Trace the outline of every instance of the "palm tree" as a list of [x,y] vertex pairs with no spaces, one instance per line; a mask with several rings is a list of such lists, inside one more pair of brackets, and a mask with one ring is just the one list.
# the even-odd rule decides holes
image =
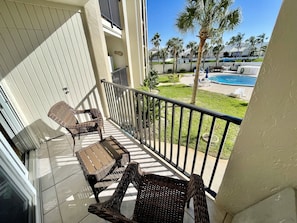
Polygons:
[[164,48],[159,51],[159,55],[162,60],[163,68],[163,73],[165,73],[165,61],[168,55],[168,53],[167,49]]
[[192,97],[190,103],[195,104],[196,99],[199,76],[200,65],[202,56],[203,48],[205,41],[209,38],[211,38],[214,33],[222,33],[226,30],[232,30],[235,26],[239,24],[240,20],[240,9],[230,10],[229,11],[229,7],[233,4],[232,0],[187,0],[187,4],[183,12],[180,13],[176,24],[178,28],[181,32],[185,32],[194,29],[197,24],[200,28],[199,31],[198,36],[200,40],[198,50],[197,67],[195,75],[194,82]]
[[190,41],[186,46],[187,49],[190,49],[190,59],[189,57],[190,61],[190,71],[192,71],[192,63],[193,57],[195,53],[196,51],[197,53],[198,47],[197,42],[193,41]]
[[218,66],[219,60],[219,56],[220,52],[224,49],[224,45],[220,44],[219,44],[215,46],[214,46],[212,50],[214,55],[216,58],[216,66]]
[[159,33],[156,33],[151,40],[152,44],[158,49],[157,57],[158,55],[158,63],[159,61],[159,49],[161,40],[160,35]]
[[267,38],[269,37],[264,37],[267,35],[264,33],[258,36],[257,37],[257,43],[260,43],[260,52],[263,51],[262,49],[264,41],[265,40],[269,39]]
[[238,51],[237,52],[237,56],[241,55],[240,54],[240,50],[242,46],[243,39],[245,34],[243,34],[239,32],[236,36],[232,36],[228,44],[229,45],[235,45]]
[[249,44],[249,47],[250,51],[249,56],[254,56],[256,51],[256,45],[258,41],[257,40],[255,36],[251,36],[250,38],[245,41],[245,42]]
[[173,61],[173,70],[172,68],[173,73],[176,73],[177,67],[177,59],[180,52],[182,52],[183,48],[183,40],[179,38],[174,37],[174,38],[169,39],[167,43],[166,42],[167,49],[173,56],[174,60]]

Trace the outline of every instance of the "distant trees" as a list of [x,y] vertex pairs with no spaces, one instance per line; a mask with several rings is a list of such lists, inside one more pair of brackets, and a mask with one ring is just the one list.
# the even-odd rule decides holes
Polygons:
[[224,49],[224,45],[220,44],[219,44],[214,47],[213,48],[213,53],[216,58],[216,65],[217,67],[219,62],[219,58],[220,52]]
[[249,44],[249,56],[255,56],[257,50],[256,45],[258,42],[255,36],[251,36],[248,40],[247,38],[245,42],[248,44]]
[[242,46],[243,40],[245,34],[243,34],[239,32],[236,36],[232,36],[230,40],[227,44],[230,45],[235,45],[238,51],[237,52],[236,56],[240,56],[240,50]]
[[268,36],[267,38],[265,33],[262,34],[257,36],[257,41],[260,45],[260,49],[259,56],[261,52],[265,52],[266,50],[266,46],[264,49],[263,47],[264,41],[268,39]]
[[176,73],[177,67],[177,63],[178,55],[182,52],[183,48],[183,40],[179,38],[174,37],[174,38],[169,39],[167,43],[166,42],[167,49],[171,54],[173,57],[173,67],[172,72],[175,73]]
[[165,73],[165,62],[168,55],[168,52],[166,48],[164,48],[159,51],[159,55],[162,60],[163,69],[163,73]]
[[159,50],[161,40],[160,35],[159,33],[156,33],[151,40],[152,44],[157,48],[157,53],[158,61],[159,63],[159,52],[160,48]]
[[198,86],[199,74],[201,60],[202,58],[203,48],[206,41],[209,38],[215,33],[222,33],[226,30],[230,30],[240,23],[240,9],[230,10],[230,6],[232,5],[232,0],[187,0],[187,4],[185,8],[179,15],[177,19],[176,25],[181,32],[185,32],[189,30],[193,30],[198,24],[199,28],[198,36],[200,40],[198,51],[197,66],[194,82],[192,95],[190,103],[195,105]]
[[198,46],[197,42],[193,41],[190,41],[186,46],[187,49],[190,49],[190,53],[189,57],[190,63],[190,69],[192,72],[192,67],[193,57],[198,50]]

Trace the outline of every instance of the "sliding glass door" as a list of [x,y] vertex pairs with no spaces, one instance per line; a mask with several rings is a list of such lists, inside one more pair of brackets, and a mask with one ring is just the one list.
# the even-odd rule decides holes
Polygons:
[[28,172],[5,138],[1,131],[0,136],[0,219],[6,222],[18,222],[27,223],[35,222],[35,218],[36,196],[36,190],[32,185],[28,178]]

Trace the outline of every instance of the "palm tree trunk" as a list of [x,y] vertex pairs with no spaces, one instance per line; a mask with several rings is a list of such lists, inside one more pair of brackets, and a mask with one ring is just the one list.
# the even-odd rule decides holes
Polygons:
[[192,96],[190,103],[194,105],[196,100],[196,97],[198,89],[198,84],[200,69],[200,67],[202,56],[203,47],[205,43],[206,39],[204,38],[200,38],[199,48],[198,51],[198,55],[196,69],[194,81],[193,87]]
[[216,56],[216,66],[218,66],[219,60],[219,52]]

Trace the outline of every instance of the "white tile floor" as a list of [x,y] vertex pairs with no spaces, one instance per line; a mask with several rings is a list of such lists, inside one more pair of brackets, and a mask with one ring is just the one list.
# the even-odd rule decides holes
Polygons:
[[[67,135],[49,141],[43,144],[39,152],[39,173],[42,197],[44,223],[100,223],[106,221],[92,214],[88,213],[88,206],[96,202],[90,187],[85,179],[80,166],[76,158],[72,152],[72,138]],[[105,136],[113,135],[117,140],[129,150],[131,156],[131,160],[139,162],[142,169],[147,172],[153,172],[161,175],[174,176],[173,172],[161,164],[158,160],[127,136],[107,120],[105,123]],[[136,189],[131,187],[122,205],[122,212],[128,216],[132,216],[133,207],[136,196]],[[218,223],[224,222],[226,214],[217,208],[212,200],[208,198],[208,205],[211,222]],[[76,139],[76,150],[86,146],[99,140],[98,134],[93,134],[86,136],[82,136],[80,140]],[[102,201],[108,198],[112,193],[116,186],[114,183],[106,190],[100,193],[100,200]],[[185,217],[185,222],[193,222],[193,210],[190,206]]]

